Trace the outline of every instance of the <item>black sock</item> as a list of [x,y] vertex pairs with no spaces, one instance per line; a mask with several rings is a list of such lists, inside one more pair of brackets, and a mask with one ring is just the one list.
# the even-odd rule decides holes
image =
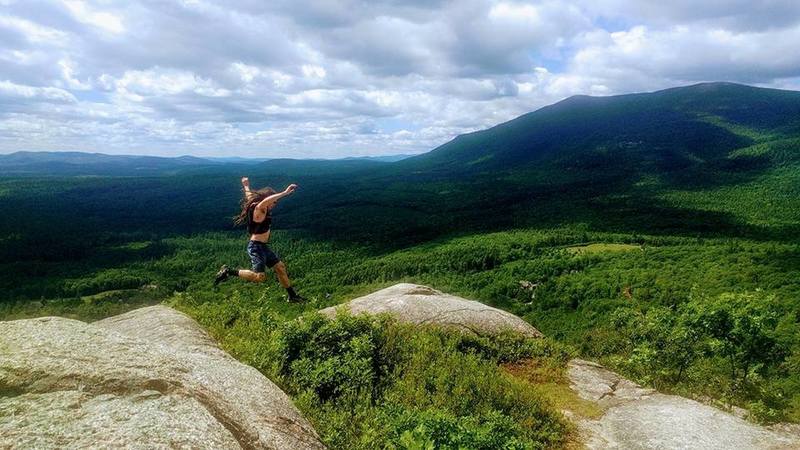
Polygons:
[[231,276],[238,276],[239,272],[242,269],[233,269],[229,268],[227,272],[228,275]]
[[286,290],[290,298],[294,298],[298,296],[293,287],[287,287]]

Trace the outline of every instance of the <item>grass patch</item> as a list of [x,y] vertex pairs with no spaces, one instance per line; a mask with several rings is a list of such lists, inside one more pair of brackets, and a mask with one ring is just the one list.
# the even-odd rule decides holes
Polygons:
[[122,300],[133,297],[140,292],[140,289],[118,289],[116,290],[104,291],[96,294],[81,296],[80,299],[85,302],[95,302],[105,300],[110,300],[114,299],[118,300]]
[[583,399],[569,387],[569,383],[564,365],[558,364],[552,364],[552,360],[544,359],[525,359],[510,363],[506,363],[501,366],[504,372],[528,384],[528,388],[535,392],[550,403],[558,411],[568,411],[583,418],[596,419],[602,416],[604,412],[603,408],[594,402]]

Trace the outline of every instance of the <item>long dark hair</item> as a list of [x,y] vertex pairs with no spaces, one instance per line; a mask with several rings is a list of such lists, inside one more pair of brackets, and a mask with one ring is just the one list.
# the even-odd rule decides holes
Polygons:
[[275,190],[269,187],[268,187],[253,191],[251,190],[249,195],[245,192],[240,202],[241,210],[239,214],[233,218],[236,225],[241,225],[247,223],[248,217],[248,210],[269,196],[275,194]]

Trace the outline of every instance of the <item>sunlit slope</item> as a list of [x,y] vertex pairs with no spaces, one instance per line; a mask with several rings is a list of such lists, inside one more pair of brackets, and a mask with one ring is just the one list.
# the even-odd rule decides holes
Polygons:
[[765,140],[797,136],[800,126],[800,92],[759,88],[727,83],[709,83],[648,93],[605,97],[575,96],[488,129],[460,136],[426,154],[400,162],[396,165],[410,171],[463,172],[476,172],[511,169],[540,164],[565,170],[589,170],[611,164],[619,164],[635,170],[662,171],[680,170],[728,157],[731,151]]
[[459,223],[497,223],[497,227],[544,224],[585,223],[601,229],[674,233],[759,234],[767,227],[770,234],[790,232],[800,221],[797,188],[800,183],[800,92],[759,88],[727,83],[709,83],[648,93],[606,97],[576,96],[483,131],[460,136],[428,153],[384,167],[376,173],[385,174],[380,190],[366,185],[372,209],[394,202],[404,205],[417,201],[414,213],[428,205],[435,211],[452,211]]

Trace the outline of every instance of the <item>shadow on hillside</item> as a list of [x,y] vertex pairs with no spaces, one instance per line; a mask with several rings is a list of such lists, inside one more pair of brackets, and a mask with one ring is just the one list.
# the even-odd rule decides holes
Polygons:
[[375,193],[368,198],[354,198],[317,211],[306,211],[305,217],[312,219],[303,226],[298,220],[293,228],[305,229],[311,238],[334,239],[393,248],[402,247],[450,235],[497,231],[518,228],[546,229],[584,223],[592,231],[689,237],[728,238],[746,238],[758,240],[793,240],[800,235],[800,226],[760,227],[745,223],[731,213],[676,206],[648,192],[629,193],[631,184],[617,179],[561,186],[541,186],[535,189],[514,188],[499,192],[492,191],[485,184],[457,188],[464,202],[450,197],[442,199],[434,193],[418,194],[418,203],[410,203],[405,199],[394,200]]
[[599,231],[620,232],[691,237],[744,237],[756,239],[763,239],[767,237],[764,229],[743,223],[731,213],[679,207],[674,206],[654,197],[629,198],[621,199],[600,199],[585,205],[598,213],[588,223],[591,228]]
[[[771,254],[769,263],[777,269],[776,272],[785,273],[789,273],[793,272],[800,273],[800,249],[791,250],[784,248],[782,249],[775,249],[773,253]],[[800,279],[796,281],[800,284]]]
[[41,262],[58,263],[64,261],[74,262],[84,260],[90,260],[94,267],[116,267],[121,264],[158,259],[174,252],[174,248],[160,240],[138,237],[133,237],[128,240],[117,238],[110,239],[101,233],[84,233],[80,235],[67,234],[35,236],[27,236],[18,240],[9,239],[4,241],[0,247],[0,259],[4,261],[25,262]]
[[[0,302],[14,301],[15,299],[52,298],[74,295],[73,290],[67,289],[65,282],[74,278],[82,278],[91,273],[98,273],[105,270],[126,267],[134,263],[160,259],[175,254],[175,247],[160,241],[116,243],[106,242],[98,235],[83,235],[82,240],[69,238],[71,236],[59,236],[60,240],[44,237],[35,243],[19,241],[12,244],[5,242],[0,248],[2,260],[8,262],[0,265],[0,270],[6,275],[0,276],[0,290],[5,294]],[[129,281],[136,284],[125,288],[139,287],[140,282]]]

